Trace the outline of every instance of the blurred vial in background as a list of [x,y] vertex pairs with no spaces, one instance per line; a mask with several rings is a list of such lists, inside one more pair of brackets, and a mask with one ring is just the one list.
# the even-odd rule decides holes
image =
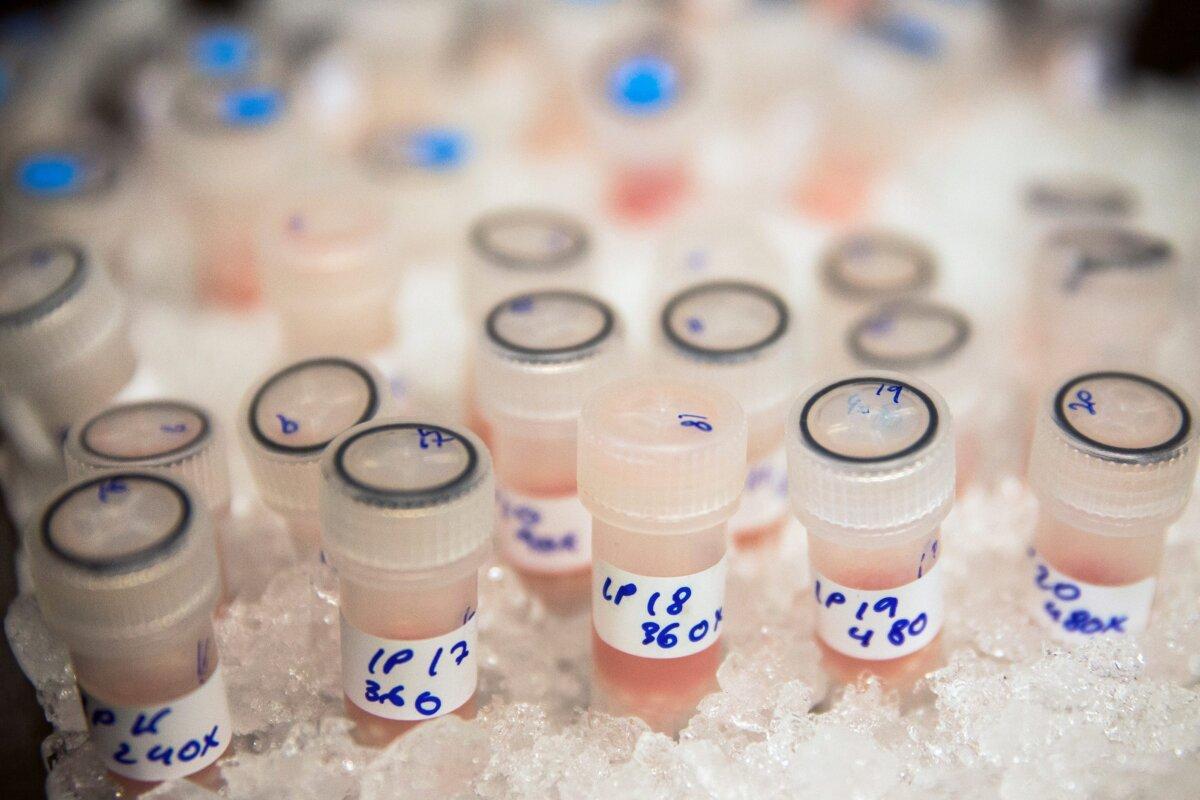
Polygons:
[[779,252],[756,216],[737,213],[702,213],[688,216],[665,235],[658,250],[650,291],[658,304],[679,291],[695,284],[716,280],[735,280],[758,284],[781,293],[788,291],[788,275]]
[[922,300],[905,300],[881,305],[852,324],[846,335],[843,368],[855,372],[876,369],[905,373],[934,387],[945,399],[955,419],[956,469],[956,487],[960,493],[977,482],[985,483],[995,476],[999,466],[993,452],[983,444],[998,411],[988,380],[976,374],[980,364],[988,363],[971,320],[966,313],[950,305]]
[[926,384],[881,370],[857,375],[806,390],[789,413],[787,440],[790,490],[794,511],[807,530],[814,599],[817,605],[817,635],[829,670],[836,679],[849,683],[864,673],[876,674],[890,684],[905,687],[933,667],[939,657],[938,637],[944,619],[942,572],[938,569],[940,525],[953,504],[955,475],[953,434],[947,403]]
[[263,217],[257,251],[266,301],[279,315],[286,352],[293,358],[331,352],[365,355],[389,346],[396,338],[396,305],[401,264],[387,209],[358,187],[330,181],[292,191],[284,203],[274,205]]
[[347,713],[356,724],[356,737],[365,744],[381,746],[424,720],[455,713],[466,718],[474,715],[479,658],[475,613],[478,608],[478,570],[489,553],[494,521],[494,482],[488,449],[470,433],[424,423],[382,419],[355,426],[331,443],[321,461],[320,500],[323,550],[337,572],[340,588],[342,676]]
[[577,422],[586,396],[600,385],[621,376],[629,367],[622,326],[610,306],[590,295],[561,290],[543,290],[513,297],[498,304],[487,317],[476,349],[475,384],[480,387],[479,408],[488,426],[497,484],[497,538],[502,556],[514,567],[526,585],[554,611],[569,612],[587,605],[591,575],[591,518],[577,495]]
[[656,362],[665,374],[712,384],[735,396],[748,418],[748,470],[739,508],[727,525],[735,544],[750,546],[773,542],[788,519],[787,468],[784,446],[784,419],[802,373],[797,354],[795,327],[788,304],[776,293],[760,285],[738,281],[709,281],[694,285],[669,299],[661,310]]
[[[222,784],[216,762],[231,742],[233,731],[211,619],[221,586],[208,511],[174,475],[125,469],[93,474],[70,483],[53,495],[26,535],[39,606],[49,628],[66,643],[93,743],[111,778],[126,792],[139,795],[161,781],[185,777],[214,790]],[[177,757],[162,758],[167,749]]]
[[221,561],[225,601],[232,599],[236,588],[230,582],[224,543],[232,523],[230,478],[223,432],[212,414],[199,406],[176,400],[148,400],[110,406],[72,425],[65,442],[64,453],[68,480],[78,480],[106,470],[134,470],[165,475],[180,480],[190,487],[193,499],[204,504],[214,527],[214,537]]
[[262,205],[277,193],[300,155],[299,131],[290,114],[286,89],[274,83],[227,83],[196,80],[183,85],[173,100],[172,117],[150,146],[160,174],[180,187],[197,242],[197,277],[201,298],[216,304],[243,307],[257,302],[260,289],[255,254],[255,227]]
[[828,370],[843,362],[845,335],[851,324],[880,303],[930,294],[939,281],[939,265],[933,253],[917,240],[889,231],[865,231],[841,237],[826,249],[819,262],[816,347],[818,369]]
[[716,688],[716,671],[722,659],[721,636],[725,598],[727,522],[736,511],[746,476],[747,417],[731,395],[710,385],[672,380],[641,379],[618,380],[593,392],[585,402],[579,423],[578,480],[580,499],[592,515],[593,567],[592,593],[594,705],[609,712],[640,717],[656,730],[673,735],[684,726],[701,698]]
[[[484,320],[498,302],[515,295],[543,289],[566,289],[587,292],[593,281],[593,237],[580,220],[556,211],[547,209],[514,207],[495,210],[476,219],[468,232],[466,257],[461,275],[462,302],[468,326],[473,330],[479,330]],[[468,352],[465,387],[467,425],[488,442],[487,424],[479,412],[478,388],[474,383],[473,353]]]
[[1179,517],[1190,495],[1197,468],[1196,410],[1192,401],[1156,379],[1133,373],[1106,371],[1075,376],[1048,394],[1038,410],[1028,481],[1040,500],[1040,511],[1032,548],[1033,578],[1029,592],[1030,612],[1059,642],[1081,642],[1098,635],[1140,633],[1148,624],[1168,526]]
[[610,186],[605,205],[617,221],[641,225],[654,224],[678,212],[695,192],[693,156],[699,129],[708,115],[711,87],[698,54],[687,40],[666,28],[654,28],[619,39],[598,54],[582,77],[581,95],[584,112],[597,145],[608,164]]
[[238,434],[263,504],[283,517],[299,556],[315,559],[319,546],[319,459],[328,444],[349,427],[373,419],[388,409],[390,401],[386,385],[376,369],[362,362],[340,357],[322,357],[295,362],[264,377],[247,392],[239,413]]
[[61,445],[68,427],[85,412],[109,402],[133,380],[136,357],[129,341],[125,301],[101,264],[83,246],[65,240],[40,242],[11,250],[0,256],[0,403],[5,431],[17,450],[31,466],[61,470]]

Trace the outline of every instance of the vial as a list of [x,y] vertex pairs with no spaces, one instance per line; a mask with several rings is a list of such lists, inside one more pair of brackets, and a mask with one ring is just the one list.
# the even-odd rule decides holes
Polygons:
[[[586,291],[592,281],[592,238],[588,229],[578,220],[566,214],[549,209],[514,207],[495,210],[480,217],[472,225],[468,234],[468,250],[462,277],[462,302],[469,326],[477,330],[496,304],[515,295],[542,289],[563,289]],[[487,423],[481,415],[474,379],[474,353],[469,352],[465,383],[468,427],[488,441]]]
[[342,357],[318,357],[294,362],[265,376],[247,392],[239,412],[238,434],[263,504],[283,518],[299,554],[316,558],[320,544],[319,497],[319,460],[327,445],[349,427],[374,419],[388,408],[389,399],[383,379],[371,365]]
[[691,192],[694,181],[691,162],[697,134],[709,105],[698,56],[684,38],[662,27],[623,38],[599,52],[586,76],[583,91],[583,108],[599,148],[608,160],[611,175],[606,204],[615,219],[636,224],[654,224],[679,210]]
[[735,214],[705,214],[691,215],[665,237],[657,255],[652,291],[663,301],[687,287],[703,282],[717,280],[740,280],[779,290],[787,283],[787,273],[779,253],[770,240],[766,231],[754,216]]
[[51,497],[26,537],[38,603],[49,627],[67,645],[93,743],[114,781],[135,794],[156,783],[185,776],[216,789],[219,778],[216,762],[228,746],[233,732],[211,620],[219,591],[217,558],[206,508],[175,477],[159,472],[126,469],[94,473],[67,484]]
[[964,312],[948,304],[918,299],[909,299],[882,304],[851,325],[846,335],[842,365],[846,371],[884,370],[908,374],[938,389],[942,394],[955,419],[956,485],[959,492],[992,474],[990,455],[983,444],[983,434],[994,413],[985,385],[975,378],[971,369],[982,357],[971,320]]
[[487,317],[476,353],[476,385],[487,388],[479,397],[481,411],[488,427],[497,485],[497,539],[502,556],[518,571],[524,583],[552,609],[570,611],[587,602],[590,588],[591,544],[591,517],[578,498],[576,479],[578,418],[586,396],[598,386],[619,376],[627,367],[628,356],[621,324],[610,306],[593,296],[564,290],[542,290],[501,301]]
[[633,378],[609,383],[588,396],[581,413],[578,437],[578,484],[580,499],[592,515],[593,569],[592,581],[593,659],[598,703],[615,713],[638,715],[658,731],[675,732],[687,721],[701,697],[715,688],[715,674],[720,661],[726,568],[727,522],[736,510],[746,475],[747,419],[735,398],[711,385],[666,379]]
[[796,390],[797,361],[792,315],[786,302],[777,293],[757,284],[730,280],[701,282],[670,297],[660,312],[658,359],[665,374],[702,381],[729,391],[738,401],[747,416],[749,467],[738,510],[727,523],[735,543],[746,547],[775,540],[789,516],[784,428],[785,415]]
[[347,709],[363,742],[382,745],[421,721],[449,714],[473,715],[479,656],[475,616],[478,600],[478,570],[490,550],[495,498],[491,461],[486,447],[472,434],[434,424],[383,418],[352,427],[331,443],[321,461],[322,547],[338,576],[340,588],[342,675]]
[[938,282],[938,264],[932,252],[920,242],[897,232],[880,230],[866,230],[839,238],[825,252],[820,260],[817,350],[819,363],[836,364],[842,356],[846,331],[851,324],[878,304],[906,297],[927,295]]
[[334,183],[305,189],[291,194],[285,203],[266,215],[258,241],[258,257],[266,299],[279,315],[286,351],[295,358],[331,352],[366,354],[384,348],[394,340],[396,331],[396,305],[400,273],[386,208],[352,187]]
[[838,680],[851,681],[865,671],[901,687],[932,667],[943,622],[942,571],[938,568],[940,526],[954,498],[955,465],[951,418],[945,401],[928,385],[894,372],[867,372],[807,389],[789,412],[787,439],[790,490],[793,509],[807,531],[813,596],[817,609],[816,635],[829,670]]
[[152,146],[160,166],[183,194],[196,242],[198,263],[196,270],[199,295],[207,301],[230,306],[248,306],[258,301],[260,290],[255,254],[255,242],[262,206],[282,182],[296,158],[296,134],[284,89],[272,82],[239,81],[233,82],[195,79],[184,83],[175,95],[169,120]]
[[[64,457],[68,479],[81,479],[106,470],[134,469],[174,477],[191,487],[193,498],[204,505],[214,526],[214,537],[220,554],[231,520],[229,471],[223,434],[213,415],[197,405],[177,400],[148,400],[110,406],[74,424],[68,433],[64,447]],[[231,598],[232,591],[222,557],[221,562],[225,601]]]
[[123,297],[92,253],[70,241],[43,241],[9,251],[0,257],[0,372],[3,376],[0,400],[4,426],[18,450],[30,463],[61,465],[61,443],[70,424],[87,411],[108,402],[133,378],[136,360],[129,339]]
[[1077,375],[1049,393],[1038,415],[1029,466],[1029,482],[1039,499],[1039,514],[1030,555],[1032,560],[1031,614],[1060,642],[1080,642],[1095,636],[1142,632],[1148,626],[1167,527],[1179,517],[1189,497],[1197,466],[1197,439],[1194,403],[1161,381],[1133,372],[1106,371]]

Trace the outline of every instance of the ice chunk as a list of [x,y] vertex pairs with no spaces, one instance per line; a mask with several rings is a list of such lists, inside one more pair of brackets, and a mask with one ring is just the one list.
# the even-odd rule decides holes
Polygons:
[[10,605],[5,617],[5,631],[10,646],[23,672],[34,686],[48,721],[57,729],[68,731],[83,731],[86,727],[81,702],[66,647],[47,627],[35,598],[31,595],[19,595]]

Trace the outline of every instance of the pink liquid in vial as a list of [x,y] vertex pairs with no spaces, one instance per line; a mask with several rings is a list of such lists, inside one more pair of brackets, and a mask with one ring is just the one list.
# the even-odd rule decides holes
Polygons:
[[1166,532],[1164,528],[1149,527],[1139,535],[1119,536],[1096,534],[1068,525],[1047,514],[1042,514],[1035,529],[1034,548],[1051,566],[1069,576],[1083,582],[1103,586],[1119,586],[1134,583],[1157,575],[1163,555]]
[[[468,569],[455,565],[427,572],[420,576],[388,584],[367,585],[342,578],[341,582],[341,613],[352,626],[368,634],[389,639],[412,640],[431,638],[457,630],[478,607],[478,573],[473,564]],[[354,738],[363,745],[381,747],[419,725],[419,721],[391,720],[368,713],[346,697],[344,701],[347,714],[356,724]],[[471,719],[476,711],[476,702],[473,698],[452,713],[464,719]]]
[[251,230],[247,229],[246,219],[252,219],[254,212],[243,209],[245,216],[219,211],[204,226],[206,238],[200,249],[199,291],[203,301],[232,308],[248,308],[260,303],[261,294],[256,265],[256,249]]
[[[593,629],[593,659],[596,685],[602,704],[614,713],[636,715],[657,731],[674,735],[684,726],[704,696],[717,689],[716,673],[723,656],[719,638],[704,650],[682,658],[668,659],[643,658],[623,652],[605,643]],[[683,534],[650,534],[619,529],[593,518],[593,553],[595,558],[625,570],[648,576],[667,577],[691,575],[712,567],[725,555],[727,531],[724,523],[706,530]]]
[[692,189],[693,178],[682,163],[655,167],[627,168],[617,171],[609,191],[609,207],[616,218],[624,222],[642,225],[655,224],[678,210]]

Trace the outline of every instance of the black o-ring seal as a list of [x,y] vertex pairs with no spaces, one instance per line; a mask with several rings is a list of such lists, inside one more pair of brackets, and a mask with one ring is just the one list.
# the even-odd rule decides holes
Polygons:
[[291,446],[279,443],[268,437],[262,432],[257,423],[257,412],[262,399],[267,390],[283,379],[293,374],[313,367],[332,366],[347,368],[359,376],[363,381],[368,391],[368,398],[366,408],[350,427],[366,421],[374,417],[379,409],[380,399],[375,383],[370,374],[358,364],[350,360],[336,357],[320,357],[300,361],[281,370],[270,377],[256,392],[249,405],[248,416],[249,429],[256,441],[264,447],[274,452],[292,455],[300,455],[320,452],[332,442],[341,432],[313,445]]
[[[474,475],[479,459],[478,453],[469,439],[457,431],[437,424],[414,422],[394,422],[376,425],[356,432],[341,443],[333,457],[334,467],[342,481],[354,488],[389,505],[399,505],[403,507],[423,507],[444,499],[454,489],[465,483]],[[448,434],[462,444],[467,454],[467,463],[459,474],[441,484],[417,490],[388,489],[364,482],[353,476],[345,466],[344,459],[350,446],[364,437],[386,431],[422,429]]]
[[8,254],[0,263],[0,270],[9,263],[17,261],[23,256],[27,257],[40,250],[65,251],[73,260],[71,272],[62,283],[43,297],[22,308],[0,315],[0,325],[14,327],[33,323],[60,307],[79,292],[88,278],[91,267],[83,249],[78,245],[64,240],[44,242],[23,247]]
[[[970,338],[972,331],[970,320],[963,314],[951,308],[933,303],[901,301],[887,304],[869,313],[853,325],[847,333],[847,348],[855,360],[870,367],[895,369],[903,371],[939,363],[961,349]],[[922,354],[886,359],[873,354],[862,344],[862,337],[874,322],[885,315],[914,317],[949,322],[955,329],[954,336],[942,346]]]
[[[885,232],[871,232],[847,238],[836,243],[823,257],[821,263],[821,277],[825,286],[839,296],[859,300],[879,299],[920,292],[928,288],[934,283],[937,272],[936,256],[921,243],[902,235]],[[902,285],[880,289],[866,288],[847,279],[843,273],[842,264],[846,257],[845,251],[854,240],[867,239],[877,244],[885,245],[888,249],[899,252],[910,259],[915,269],[912,281]]]
[[[481,257],[488,262],[511,270],[548,270],[560,267],[578,260],[590,249],[590,240],[587,230],[573,218],[556,212],[537,209],[517,208],[493,212],[479,219],[470,227],[469,238],[472,246]],[[533,258],[517,257],[499,250],[492,244],[491,237],[495,228],[515,224],[539,225],[564,231],[570,239],[570,245],[561,251],[546,256]]]
[[[757,284],[733,280],[718,280],[697,284],[674,295],[665,305],[660,315],[660,325],[666,338],[676,348],[686,353],[703,359],[717,361],[738,360],[766,349],[784,336],[790,326],[790,313],[786,304],[778,294]],[[751,344],[732,348],[713,348],[700,346],[684,339],[671,324],[672,315],[680,305],[700,295],[731,290],[755,296],[766,301],[774,308],[778,316],[775,326],[765,337]]]
[[[497,304],[489,313],[485,321],[485,331],[491,342],[504,350],[536,360],[558,360],[562,357],[582,353],[601,344],[615,329],[615,314],[607,304],[589,294],[568,290],[541,290],[515,295]],[[540,348],[524,346],[505,338],[498,330],[498,319],[513,303],[526,298],[533,300],[544,299],[564,299],[577,301],[600,312],[602,316],[601,327],[596,333],[579,343],[555,348]]]
[[[806,445],[824,455],[838,461],[849,463],[864,464],[881,463],[902,458],[917,452],[924,448],[936,435],[940,422],[940,418],[936,406],[927,394],[903,380],[867,375],[840,380],[823,388],[810,397],[803,407],[799,416],[799,423],[801,436]],[[929,415],[929,422],[926,429],[918,439],[910,445],[896,452],[880,456],[859,457],[846,455],[830,450],[815,439],[808,425],[808,414],[817,401],[832,391],[847,385],[876,382],[897,384],[918,397],[924,404]]]
[[[108,409],[89,420],[78,436],[81,448],[91,455],[111,462],[128,463],[154,461],[179,455],[195,448],[206,440],[211,430],[211,424],[207,413],[199,407],[183,401],[169,400],[150,400],[119,405]],[[89,443],[88,436],[93,426],[110,417],[123,413],[137,410],[158,408],[169,409],[180,409],[196,415],[201,420],[201,426],[198,432],[186,443],[171,449],[144,456],[119,456],[100,452]]]
[[[1055,394],[1052,409],[1055,422],[1067,434],[1107,454],[1136,461],[1152,456],[1164,454],[1174,449],[1185,440],[1190,433],[1192,421],[1190,412],[1183,400],[1171,389],[1158,381],[1138,374],[1120,371],[1098,371],[1078,376],[1065,383]],[[1181,414],[1181,422],[1178,431],[1162,443],[1146,447],[1136,448],[1117,447],[1092,438],[1084,434],[1069,421],[1063,412],[1063,403],[1069,391],[1086,380],[1120,379],[1133,381],[1160,391],[1176,404]]]

